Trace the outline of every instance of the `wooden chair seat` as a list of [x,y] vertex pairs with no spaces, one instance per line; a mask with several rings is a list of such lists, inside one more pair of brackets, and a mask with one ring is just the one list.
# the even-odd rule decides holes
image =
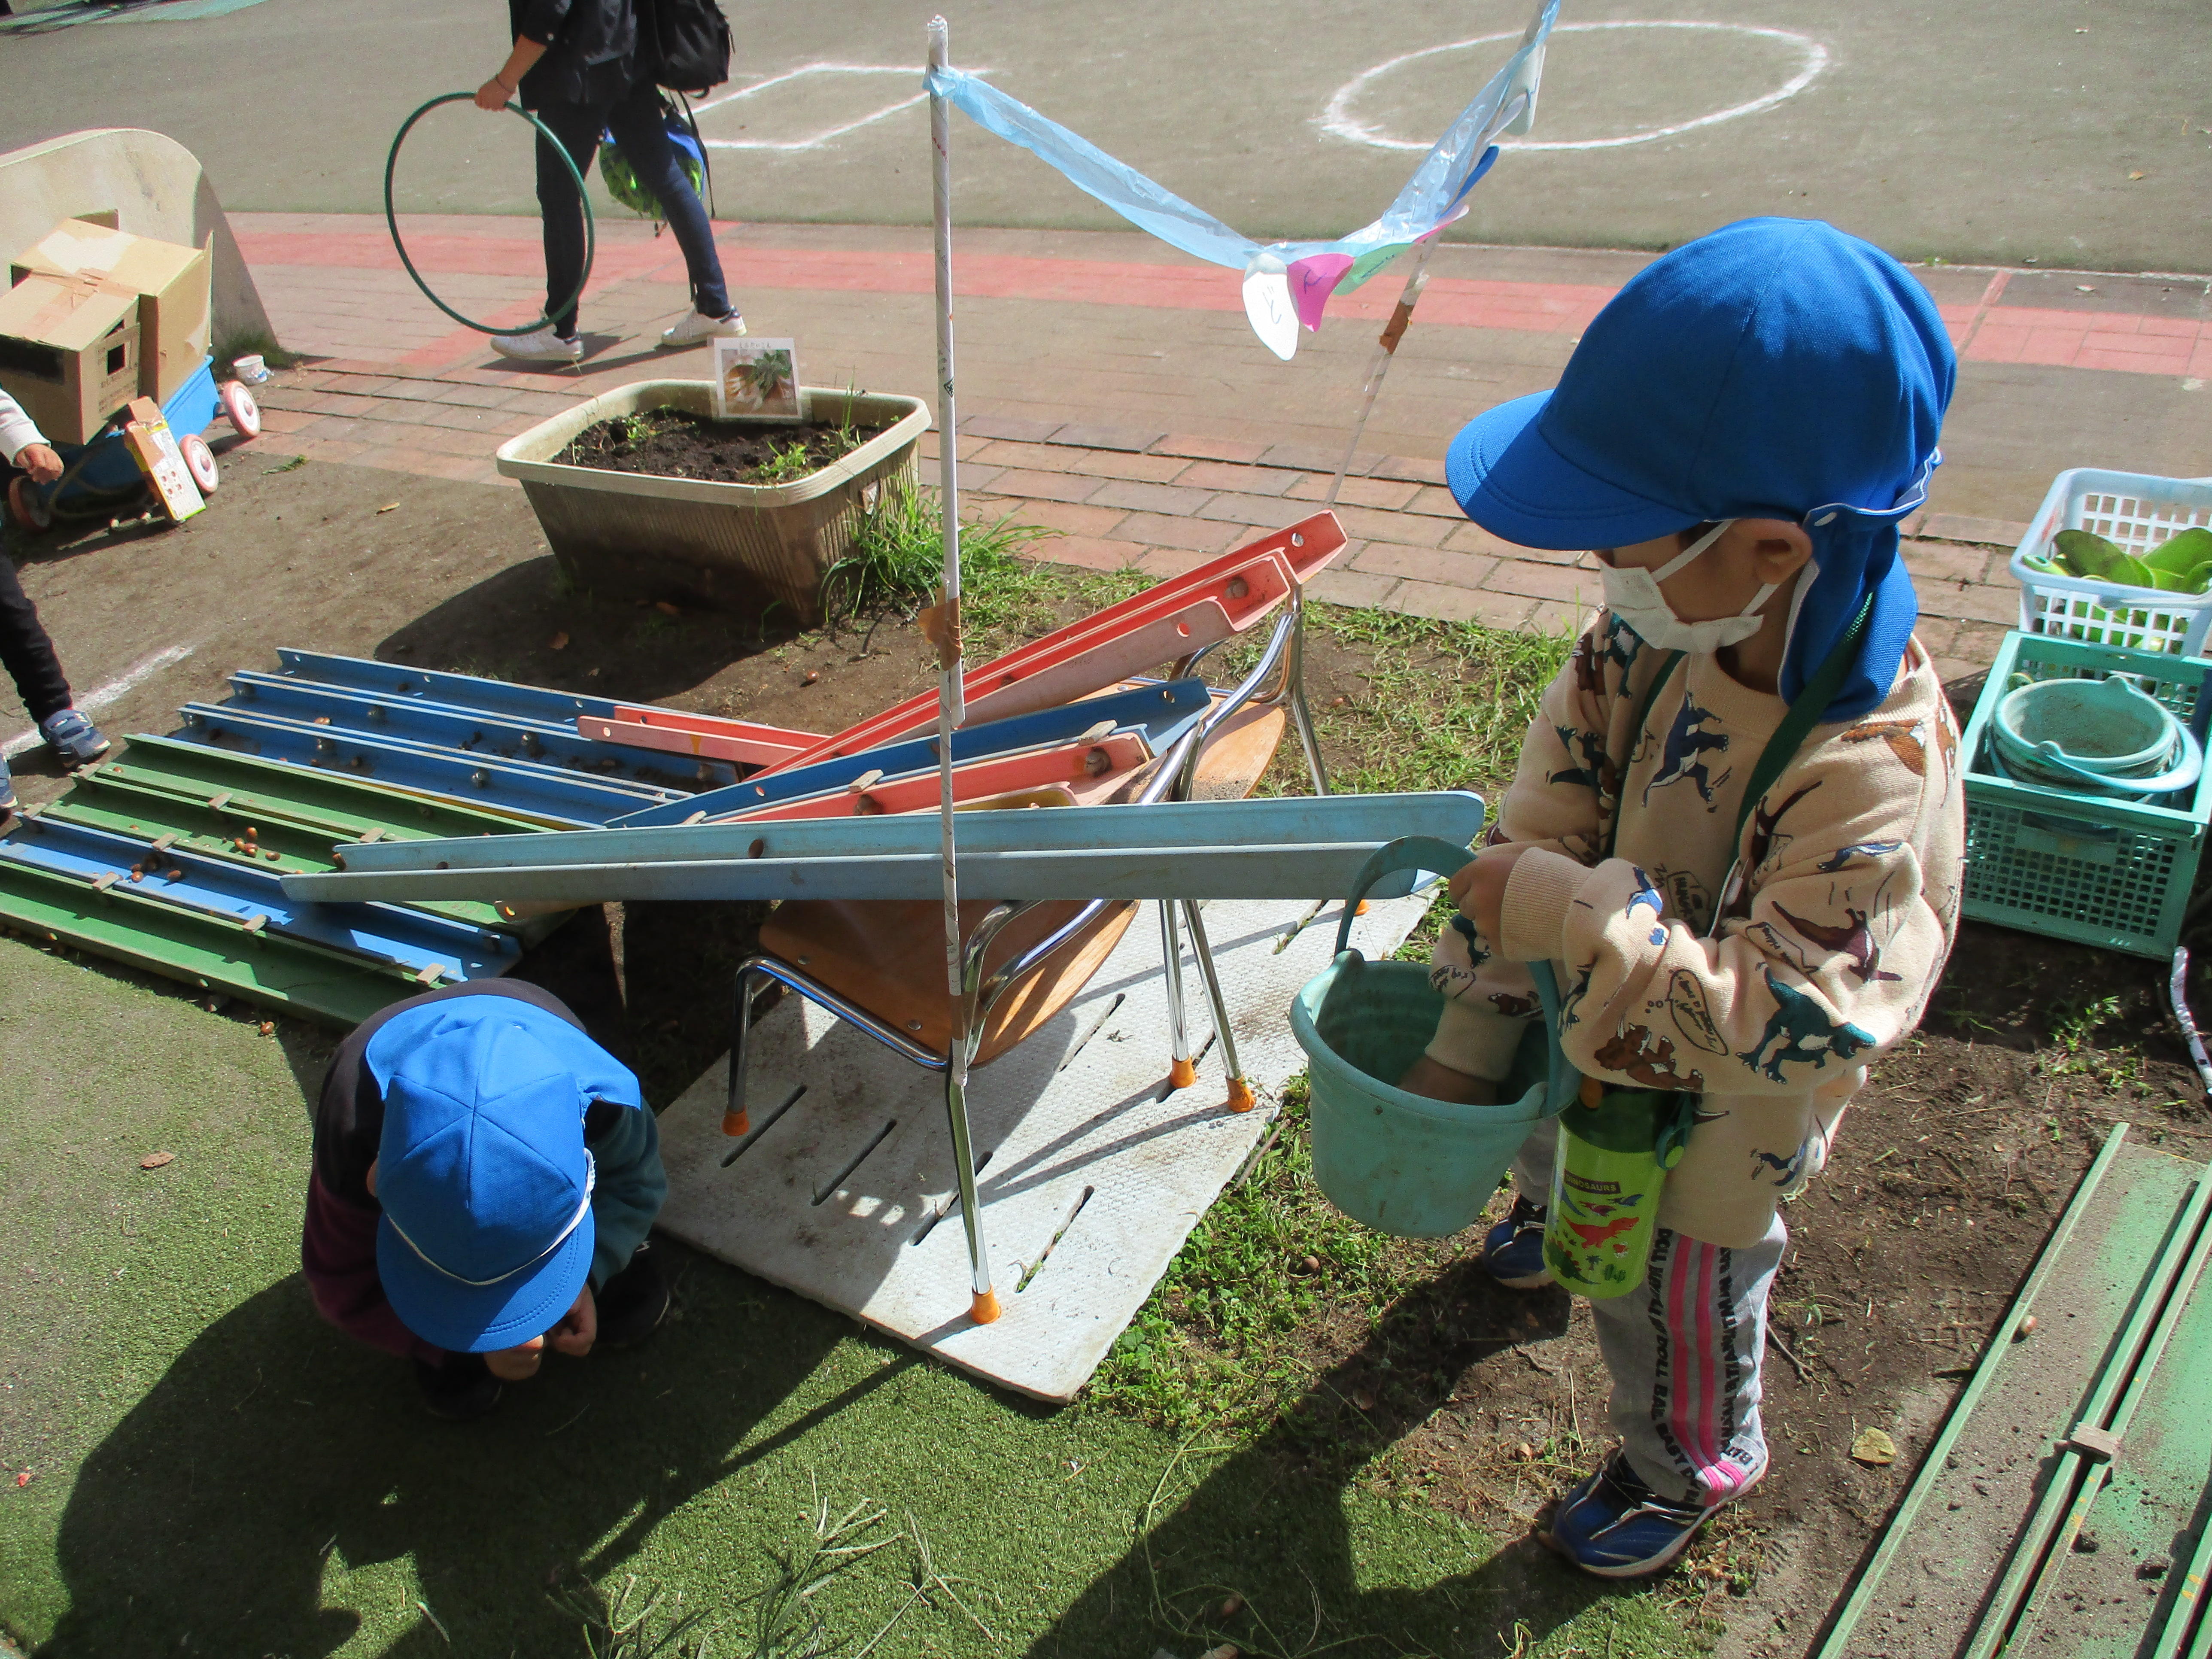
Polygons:
[[[783,902],[761,928],[761,947],[941,1057],[951,1052],[953,1002],[945,984],[942,905],[930,902],[823,900]],[[1138,903],[1127,901],[1110,906],[998,1000],[989,1012],[973,1064],[980,1067],[1036,1032],[1079,995],[1131,924]],[[1288,721],[1282,708],[1247,708],[1224,724],[1203,751],[1193,778],[1194,799],[1242,799],[1249,795],[1272,759]],[[1002,930],[987,954],[985,977],[1069,921],[1084,908],[1080,901],[1049,901],[1032,905]],[[970,932],[991,907],[991,900],[961,904],[961,928]],[[1141,786],[1141,768],[1103,799],[1126,799]]]

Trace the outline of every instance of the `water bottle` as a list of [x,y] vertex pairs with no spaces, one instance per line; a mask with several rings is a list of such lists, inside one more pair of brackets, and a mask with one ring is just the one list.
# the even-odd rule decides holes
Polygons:
[[1624,1295],[1644,1279],[1667,1170],[1680,1161],[1694,1115],[1696,1095],[1678,1091],[1608,1088],[1585,1076],[1576,1100],[1560,1115],[1544,1254],[1557,1281],[1571,1291],[1597,1300]]

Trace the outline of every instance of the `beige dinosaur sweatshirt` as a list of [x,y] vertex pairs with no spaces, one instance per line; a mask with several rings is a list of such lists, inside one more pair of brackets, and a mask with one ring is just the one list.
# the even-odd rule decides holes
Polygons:
[[[1638,732],[1628,728],[1664,658],[1606,611],[1577,643],[1569,663],[1544,695],[1492,839],[1527,844],[1504,892],[1500,939],[1483,939],[1464,921],[1446,928],[1432,956],[1431,981],[1449,998],[1430,1056],[1476,1077],[1502,1078],[1538,1001],[1525,963],[1551,960],[1562,993],[1563,1049],[1581,1073],[1615,1085],[1700,1091],[1698,1125],[1663,1200],[1661,1223],[1714,1245],[1746,1248],[1765,1233],[1778,1197],[1802,1186],[1825,1160],[1827,1138],[1871,1060],[1914,1027],[1944,965],[1958,916],[1965,828],[1958,732],[1929,659],[1913,640],[1886,702],[1859,720],[1817,726],[1747,820],[1739,847],[1732,832],[1751,771],[1788,705],[1732,679],[1709,653],[1683,659]],[[1714,909],[1739,854],[1743,878],[1715,929]],[[1617,801],[1621,817],[1612,857],[1598,858]]]

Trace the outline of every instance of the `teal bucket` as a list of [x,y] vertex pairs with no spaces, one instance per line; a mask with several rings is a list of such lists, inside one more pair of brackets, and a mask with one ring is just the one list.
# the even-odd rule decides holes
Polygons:
[[[1381,875],[1404,869],[1432,869],[1447,875],[1468,861],[1468,851],[1430,838],[1408,836],[1381,848],[1363,869],[1344,908],[1332,964],[1300,990],[1289,1011],[1293,1033],[1309,1057],[1314,1170],[1324,1194],[1342,1212],[1378,1231],[1401,1237],[1441,1238],[1474,1224],[1529,1133],[1565,1108],[1576,1083],[1552,1040],[1553,1018],[1531,1025],[1497,1105],[1457,1105],[1405,1091],[1394,1084],[1421,1055],[1434,1036],[1445,999],[1431,986],[1425,966],[1405,962],[1370,962],[1346,946],[1358,900]],[[1555,1014],[1556,995],[1547,963],[1534,965],[1548,1015]]]

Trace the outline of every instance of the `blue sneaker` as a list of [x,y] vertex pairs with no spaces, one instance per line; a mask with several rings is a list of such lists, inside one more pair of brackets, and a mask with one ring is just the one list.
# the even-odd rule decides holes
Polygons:
[[1480,1261],[1484,1268],[1504,1286],[1517,1289],[1533,1289],[1553,1283],[1553,1273],[1545,1261],[1543,1245],[1548,1208],[1516,1194],[1510,1214],[1487,1232]]
[[0,755],[0,817],[10,813],[16,808],[17,801],[12,785],[12,780],[3,755]]
[[88,765],[109,750],[111,742],[81,713],[72,708],[46,717],[39,726],[47,744],[70,770]]
[[1633,1472],[1622,1452],[1618,1452],[1601,1468],[1561,1497],[1542,1541],[1583,1570],[1600,1577],[1623,1578],[1655,1575],[1666,1570],[1685,1549],[1698,1529],[1719,1508],[1666,1499],[1653,1492]]

